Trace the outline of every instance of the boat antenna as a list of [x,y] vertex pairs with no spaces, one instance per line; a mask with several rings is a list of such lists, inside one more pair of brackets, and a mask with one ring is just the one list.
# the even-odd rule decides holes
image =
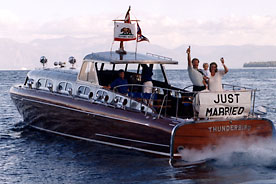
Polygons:
[[138,41],[138,37],[136,38],[135,49],[135,60],[137,60],[137,51]]

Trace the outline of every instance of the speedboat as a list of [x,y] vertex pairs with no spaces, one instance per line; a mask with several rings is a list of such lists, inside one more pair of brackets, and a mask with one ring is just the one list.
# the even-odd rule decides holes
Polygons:
[[[216,92],[205,91],[194,93],[185,88],[172,86],[169,82],[164,65],[175,65],[179,63],[171,58],[153,54],[139,54],[135,52],[126,52],[120,43],[120,49],[116,51],[98,52],[86,55],[79,70],[73,67],[65,68],[63,63],[53,68],[48,68],[43,65],[48,61],[45,57],[41,57],[42,68],[29,71],[23,84],[13,86],[10,90],[11,98],[27,125],[35,129],[55,134],[97,143],[145,152],[170,158],[171,163],[175,160],[181,158],[182,151],[191,149],[200,150],[210,146],[215,149],[226,140],[238,139],[252,145],[256,139],[271,139],[275,134],[275,129],[272,121],[258,116],[254,112],[256,90],[237,86],[224,86],[224,91]],[[143,93],[144,84],[141,82],[142,64],[154,66],[152,80],[153,85],[150,93]],[[119,85],[111,89],[107,87],[117,78],[118,70],[123,70],[128,84]],[[127,87],[128,91],[125,95],[120,93],[119,87]],[[70,56],[69,62],[74,65],[75,59]]]

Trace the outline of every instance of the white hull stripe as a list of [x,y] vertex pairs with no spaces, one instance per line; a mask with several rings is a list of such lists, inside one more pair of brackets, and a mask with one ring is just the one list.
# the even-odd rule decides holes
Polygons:
[[153,145],[157,146],[168,147],[169,147],[169,145],[159,144],[157,143],[147,142],[136,140],[124,138],[107,135],[101,134],[95,134],[96,136],[109,137],[107,138],[117,139],[121,140],[134,142]]
[[[92,142],[108,145],[112,146],[117,147],[128,149],[131,149],[143,152],[154,154],[170,157],[170,153],[161,152],[150,150],[140,148],[129,146],[122,145],[113,143],[105,142],[106,141],[101,141],[93,139],[83,138],[85,137],[76,136],[59,132],[54,131],[46,129],[31,125],[29,125],[30,127],[43,131],[51,133],[68,137],[78,139],[87,141]],[[173,156],[180,156],[180,154],[176,154]]]

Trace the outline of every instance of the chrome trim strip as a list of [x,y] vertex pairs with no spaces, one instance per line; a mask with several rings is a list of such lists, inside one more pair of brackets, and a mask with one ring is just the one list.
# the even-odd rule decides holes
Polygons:
[[170,162],[172,162],[174,158],[174,156],[177,156],[181,154],[175,154],[174,151],[174,139],[176,130],[180,127],[186,124],[189,124],[194,122],[195,121],[192,121],[188,122],[180,123],[176,125],[175,126],[172,130],[171,134],[170,147]]
[[59,105],[49,103],[35,100],[24,98],[22,99],[24,100],[34,102],[46,105],[48,105],[61,108],[69,110],[71,110],[79,112],[88,114],[93,115],[99,116],[112,119],[117,120],[123,121],[125,122],[129,122],[141,125],[148,126],[149,128],[149,124],[145,123],[146,124],[135,121],[127,120],[113,117],[109,116],[101,115],[103,114],[93,113],[85,111],[72,108]]
[[169,156],[169,153],[160,152],[151,150],[144,149],[135,147],[122,145],[113,143],[105,142],[106,141],[101,141],[93,139],[83,138],[85,137],[76,136],[59,132],[54,131],[46,129],[31,125],[29,125],[30,127],[43,131],[55,134],[72,138],[77,139],[78,139],[91,142],[103,144],[112,146],[121,148],[137,150],[138,151],[149,153],[165,156]]
[[141,143],[146,144],[148,144],[158,146],[169,147],[169,145],[160,144],[156,143],[146,142],[137,140],[124,138],[113,136],[101,134],[97,134],[97,133],[94,135],[99,136],[106,137],[116,139],[128,141]]

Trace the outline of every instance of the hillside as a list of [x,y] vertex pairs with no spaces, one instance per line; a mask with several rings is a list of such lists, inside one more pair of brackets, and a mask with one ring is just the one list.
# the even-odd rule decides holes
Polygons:
[[[55,61],[66,61],[70,56],[74,56],[77,60],[77,67],[81,65],[81,62],[85,55],[94,52],[113,50],[114,52],[118,47],[118,43],[112,44],[112,38],[103,40],[98,38],[84,38],[65,37],[56,39],[34,40],[28,43],[21,43],[7,39],[0,39],[0,70],[13,69],[20,69],[24,68],[29,69],[40,67],[39,58],[44,55],[48,60],[48,67],[51,67]],[[199,58],[200,62],[200,69],[204,62],[210,63],[216,61],[221,69],[221,66],[219,60],[223,56],[226,64],[229,68],[242,68],[244,64],[250,61],[272,61],[276,61],[276,46],[260,46],[250,45],[234,46],[230,45],[214,46],[209,46],[191,45],[191,56]],[[176,48],[167,48],[159,46],[158,43],[139,42],[138,45],[138,52],[144,54],[148,52],[157,54],[173,58],[175,60],[179,61],[179,65],[167,66],[168,69],[187,69],[187,61],[186,50],[189,44],[184,44]],[[126,43],[124,48],[128,51],[135,51],[135,44]]]
[[266,62],[252,62],[246,63],[242,66],[245,67],[276,67],[276,61],[268,61]]

